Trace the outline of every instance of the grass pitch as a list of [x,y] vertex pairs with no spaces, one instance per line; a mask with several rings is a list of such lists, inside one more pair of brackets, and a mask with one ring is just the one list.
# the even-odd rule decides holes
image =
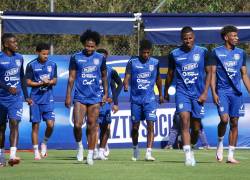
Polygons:
[[[236,156],[239,161],[240,159],[240,164],[236,165],[228,164],[224,162],[220,163],[216,162],[215,157],[215,150],[196,150],[195,155],[197,163],[195,167],[188,167],[184,166],[184,153],[180,150],[166,150],[154,149],[153,154],[156,159],[156,162],[148,162],[144,161],[145,149],[140,149],[141,160],[135,162],[131,161],[132,149],[112,149],[108,161],[95,161],[94,166],[89,166],[83,163],[78,163],[75,157],[76,151],[68,150],[49,150],[49,156],[45,159],[38,161],[33,160],[33,153],[27,152],[19,152],[18,154],[22,159],[21,164],[11,167],[9,166],[0,168],[0,180],[10,179],[14,180],[21,179],[27,180],[31,179],[34,180],[38,179],[45,180],[62,179],[69,180],[74,179],[95,180],[99,179],[116,180],[127,180],[131,179],[142,180],[168,179],[181,180],[214,180],[218,179],[223,180],[237,180],[250,179],[249,174],[250,168],[250,150],[236,150]],[[224,159],[226,160],[227,151],[224,152]]]

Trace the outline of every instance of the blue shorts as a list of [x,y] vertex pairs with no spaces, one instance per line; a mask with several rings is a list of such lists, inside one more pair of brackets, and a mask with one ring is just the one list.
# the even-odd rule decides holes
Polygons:
[[100,106],[100,111],[98,119],[98,123],[101,124],[111,124],[111,105],[110,103],[106,103],[102,106]]
[[177,113],[186,112],[190,112],[192,116],[192,117],[197,118],[203,118],[205,112],[204,105],[199,103],[198,100],[198,98],[195,98],[183,93],[179,93],[177,92],[175,97],[176,103],[176,111]]
[[30,106],[30,122],[36,123],[40,123],[41,121],[41,116],[43,119],[43,121],[51,120],[55,120],[54,105],[54,103],[50,103],[52,104],[34,104]]
[[217,106],[217,108],[219,115],[227,114],[231,117],[237,117],[244,116],[245,112],[245,108],[243,102],[242,96],[234,93],[227,93],[220,91],[218,91],[219,100],[220,102],[219,106]]
[[136,123],[142,120],[146,120],[155,122],[157,119],[156,112],[157,108],[157,104],[154,100],[153,102],[142,104],[131,103],[131,115],[132,123]]
[[17,101],[3,102],[0,101],[0,121],[1,123],[5,123],[9,120],[8,119],[19,121],[21,120],[23,111],[23,103],[22,99],[21,99]]

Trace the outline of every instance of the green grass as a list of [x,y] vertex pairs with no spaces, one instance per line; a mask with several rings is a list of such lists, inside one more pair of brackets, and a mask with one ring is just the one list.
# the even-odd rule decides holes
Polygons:
[[[215,150],[196,150],[195,155],[197,162],[196,167],[184,167],[184,155],[182,151],[176,150],[162,150],[154,149],[153,154],[156,158],[156,162],[147,162],[143,161],[145,150],[141,150],[141,160],[134,162],[131,161],[131,149],[111,149],[111,153],[108,161],[95,161],[94,166],[89,166],[83,163],[76,162],[75,155],[76,151],[56,150],[49,150],[49,157],[40,161],[34,161],[32,153],[25,152],[17,154],[22,158],[21,164],[14,167],[8,166],[0,169],[0,180],[9,179],[15,180],[18,179],[32,180],[41,179],[45,180],[60,179],[70,180],[71,179],[80,179],[89,180],[93,179],[124,180],[130,179],[143,180],[165,179],[186,180],[217,180],[215,179],[236,180],[249,179],[250,155],[250,150],[236,150],[236,156],[239,161],[240,159],[240,164],[236,165],[221,163],[217,163],[215,159]],[[224,155],[227,155],[226,150]]]

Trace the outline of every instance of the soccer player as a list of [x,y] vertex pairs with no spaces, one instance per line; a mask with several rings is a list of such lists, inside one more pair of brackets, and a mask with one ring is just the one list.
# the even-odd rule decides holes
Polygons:
[[[88,30],[81,35],[80,40],[84,47],[82,51],[76,53],[72,56],[70,60],[69,71],[69,78],[67,87],[67,91],[65,103],[66,107],[70,108],[71,104],[71,97],[72,89],[75,82],[75,87],[73,100],[74,106],[73,112],[74,124],[74,135],[78,146],[77,161],[83,161],[82,129],[82,127],[85,115],[87,116],[87,130],[86,130],[88,145],[88,152],[86,164],[93,165],[93,152],[95,147],[96,135],[97,130],[96,125],[99,114],[100,103],[105,103],[107,98],[108,93],[107,82],[107,74],[106,61],[105,57],[101,54],[96,52],[95,50],[97,46],[100,42],[100,34],[94,31]],[[101,84],[104,89],[104,93],[102,93]]]
[[[165,99],[168,100],[169,99],[168,90],[171,83],[175,73],[176,75],[176,93],[175,97],[176,105],[176,110],[179,114],[181,119],[181,131],[183,143],[183,149],[185,153],[185,166],[195,166],[195,159],[191,150],[190,141],[190,122],[191,116],[196,130],[199,130],[199,122],[204,115],[204,104],[207,98],[208,89],[210,84],[211,74],[211,68],[208,62],[208,53],[206,48],[201,47],[194,44],[195,38],[194,32],[191,27],[187,26],[182,28],[181,33],[182,45],[178,48],[172,51],[169,55],[169,65],[168,74],[165,82]],[[206,71],[206,78],[205,76]]]
[[[108,159],[104,156],[108,155],[107,151],[109,151],[107,142],[110,135],[111,114],[111,104],[113,101],[112,109],[113,113],[115,113],[119,110],[118,101],[118,97],[122,88],[122,81],[118,74],[116,70],[112,69],[113,68],[107,65],[107,74],[108,90],[108,94],[107,103],[100,107],[100,112],[98,120],[99,125],[100,129],[100,143],[98,156],[97,158],[101,160],[105,160]],[[98,49],[97,52],[103,54],[107,59],[108,54],[107,50],[103,49]]]
[[[23,67],[23,59],[22,55],[16,52],[18,50],[18,46],[16,37],[12,34],[3,34],[2,38],[3,50],[0,54],[0,167],[5,166],[5,159],[4,150],[5,138],[6,124],[9,119],[10,137],[10,158],[8,162],[11,166],[15,165],[20,163],[20,158],[16,156],[17,145],[18,141],[18,127],[22,117],[23,107],[23,95],[26,100],[29,104],[33,102],[28,97]],[[24,92],[22,96],[22,91]]]
[[124,90],[128,92],[129,83],[131,87],[130,93],[131,109],[132,128],[131,132],[133,147],[133,153],[132,160],[135,161],[139,159],[138,132],[141,120],[146,120],[147,124],[147,148],[146,153],[145,160],[150,161],[154,161],[155,159],[152,155],[152,149],[154,137],[154,123],[157,119],[156,112],[157,106],[157,102],[156,97],[154,91],[154,86],[156,83],[159,93],[159,103],[163,103],[162,88],[162,81],[160,76],[159,67],[159,60],[154,58],[150,56],[152,48],[152,43],[147,40],[142,40],[140,43],[140,55],[131,58],[128,62],[126,69],[124,82]]
[[[48,59],[49,51],[50,48],[48,44],[43,43],[39,43],[36,48],[36,52],[38,55],[38,57],[27,64],[26,71],[26,78],[27,86],[32,87],[31,91],[30,96],[33,102],[30,106],[30,122],[32,122],[32,141],[34,152],[34,159],[39,160],[43,157],[47,157],[47,140],[51,137],[53,130],[55,117],[54,110],[53,86],[55,86],[57,81],[57,65],[53,62]],[[46,120],[46,128],[44,138],[41,144],[41,157],[39,152],[38,141],[39,125],[41,121],[41,116],[44,122]]]
[[226,130],[228,122],[230,123],[229,142],[229,146],[227,162],[230,163],[240,163],[234,157],[235,148],[237,144],[238,132],[238,122],[239,118],[244,112],[244,106],[242,101],[241,80],[242,79],[246,88],[250,93],[250,83],[249,78],[247,73],[246,60],[246,53],[242,49],[235,47],[238,43],[238,29],[233,26],[224,26],[221,31],[221,37],[224,41],[224,45],[213,49],[211,56],[214,63],[212,67],[212,76],[211,85],[214,102],[217,104],[218,111],[220,118],[220,122],[218,125],[218,142],[216,154],[216,157],[219,162],[222,162],[223,158],[223,140]]

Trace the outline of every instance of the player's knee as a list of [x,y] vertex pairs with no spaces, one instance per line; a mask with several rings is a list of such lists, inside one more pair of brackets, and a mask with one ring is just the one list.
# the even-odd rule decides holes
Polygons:
[[74,125],[74,129],[80,130],[82,128],[82,124],[80,123],[75,123]]
[[230,121],[230,129],[233,129],[238,128],[238,121]]

